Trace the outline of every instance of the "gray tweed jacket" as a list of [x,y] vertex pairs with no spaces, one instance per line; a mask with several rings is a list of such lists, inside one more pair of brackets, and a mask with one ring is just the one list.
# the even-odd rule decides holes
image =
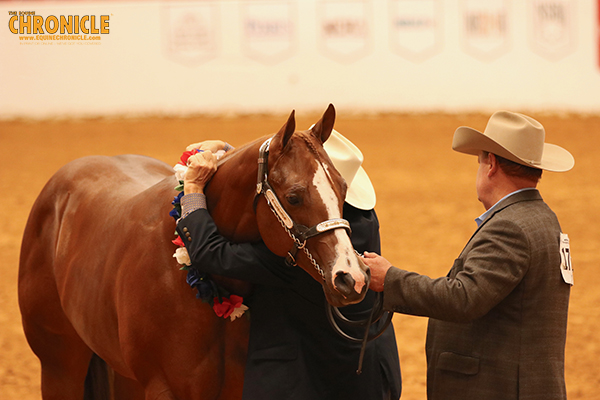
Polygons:
[[503,200],[472,236],[446,277],[436,279],[395,268],[389,269],[385,281],[384,304],[387,309],[402,313],[430,317],[427,336],[426,351],[428,365],[427,388],[429,399],[482,399],[486,400],[533,399],[546,400],[566,398],[564,375],[564,356],[570,286],[563,281],[560,269],[559,239],[561,228],[555,215],[542,199],[537,189],[515,194]]

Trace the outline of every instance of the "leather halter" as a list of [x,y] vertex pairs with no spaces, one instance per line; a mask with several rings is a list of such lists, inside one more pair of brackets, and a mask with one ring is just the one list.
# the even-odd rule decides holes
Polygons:
[[[296,253],[302,249],[324,280],[325,274],[305,245],[307,239],[328,231],[341,228],[346,229],[350,235],[351,231],[349,222],[345,219],[337,218],[324,221],[310,228],[296,223],[292,219],[283,207],[268,180],[268,161],[269,147],[273,138],[268,138],[260,147],[258,162],[258,172],[256,192],[254,200],[254,208],[255,210],[260,195],[264,195],[271,210],[275,215],[294,243],[294,247],[287,253],[286,264],[290,266],[296,266]],[[336,332],[344,338],[352,342],[361,343],[361,348],[358,365],[357,374],[361,374],[364,354],[367,342],[375,339],[381,335],[391,323],[393,312],[388,312],[382,327],[375,333],[370,332],[371,325],[378,321],[384,313],[381,293],[377,293],[377,302],[366,320],[353,321],[348,319],[336,308],[327,303],[326,314],[329,321]],[[345,324],[365,329],[364,338],[357,338],[348,334],[338,325],[336,318]]]
[[351,232],[350,224],[347,220],[340,218],[329,219],[313,226],[309,228],[303,225],[296,223],[284,209],[268,180],[268,157],[270,144],[273,138],[268,138],[261,146],[259,151],[257,184],[254,202],[254,208],[256,209],[257,202],[260,195],[264,195],[271,210],[275,215],[294,243],[293,247],[288,253],[286,257],[286,264],[290,266],[297,266],[296,257],[298,250],[303,250],[306,255],[323,279],[325,279],[325,274],[310,252],[305,246],[308,239],[329,231],[341,228],[346,229],[349,235]]

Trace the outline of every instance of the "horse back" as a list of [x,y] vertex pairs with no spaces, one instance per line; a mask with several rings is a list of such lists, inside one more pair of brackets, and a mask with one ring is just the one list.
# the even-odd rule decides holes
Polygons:
[[[49,181],[34,204],[24,233],[19,276],[19,298],[25,334],[33,350],[44,364],[53,366],[60,360],[71,366],[74,349],[84,349],[82,357],[96,353],[121,376],[137,382],[149,393],[161,393],[170,388],[182,398],[218,398],[225,387],[240,393],[248,331],[248,320],[242,319],[230,322],[216,316],[210,305],[197,300],[173,254],[176,248],[171,242],[175,237],[175,221],[169,216],[177,182],[171,167],[159,161],[139,156],[95,157],[74,160],[58,171]],[[62,345],[58,348],[54,341],[60,338]],[[234,374],[237,378],[226,386]]]
[[[156,199],[168,199],[174,192],[175,180],[171,166],[144,156],[124,155],[115,157],[91,156],[75,160],[61,168],[45,185],[33,206],[23,235],[19,274],[19,300],[25,332],[29,341],[39,331],[55,331],[62,335],[78,336],[115,365],[124,365],[124,360],[109,349],[119,348],[117,314],[119,292],[127,283],[128,272],[123,267],[128,265],[134,272],[140,263],[152,264],[145,257],[154,257],[156,262],[173,264],[170,240],[174,230],[174,221],[168,215],[171,205]],[[144,245],[154,249],[155,253],[143,250]],[[132,240],[135,236],[140,239],[139,244]]]

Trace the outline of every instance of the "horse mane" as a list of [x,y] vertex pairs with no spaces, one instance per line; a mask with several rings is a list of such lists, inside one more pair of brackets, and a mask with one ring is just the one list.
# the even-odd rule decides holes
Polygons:
[[250,147],[254,146],[257,142],[264,141],[266,137],[262,137],[247,143],[239,147],[238,147],[233,150],[226,153],[219,159],[217,163],[217,167],[221,166],[223,164],[232,158],[244,152],[244,150],[248,149]]

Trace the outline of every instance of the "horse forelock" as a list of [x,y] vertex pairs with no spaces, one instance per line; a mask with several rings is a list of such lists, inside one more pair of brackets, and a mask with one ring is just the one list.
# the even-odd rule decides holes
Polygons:
[[[303,139],[309,149],[314,155],[316,160],[323,168],[332,187],[336,187],[333,177],[331,176],[330,167],[333,167],[332,163],[327,161],[323,158],[321,154],[318,150],[316,145],[317,139],[312,135],[305,132],[299,132],[299,136]],[[319,147],[323,150],[323,146],[319,143]]]

